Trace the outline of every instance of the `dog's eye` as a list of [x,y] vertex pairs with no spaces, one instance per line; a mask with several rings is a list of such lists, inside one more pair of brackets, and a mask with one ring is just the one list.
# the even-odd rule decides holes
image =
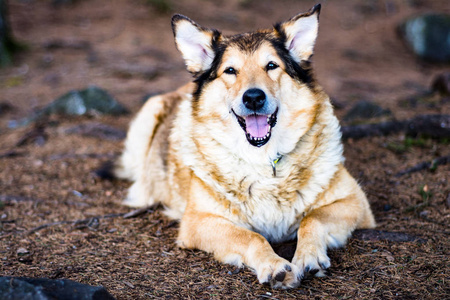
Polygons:
[[267,71],[276,69],[277,67],[278,69],[278,65],[277,64],[273,62],[269,62],[266,67],[266,69]]
[[237,74],[236,70],[232,67],[227,67],[224,71],[224,73],[228,74],[235,75]]

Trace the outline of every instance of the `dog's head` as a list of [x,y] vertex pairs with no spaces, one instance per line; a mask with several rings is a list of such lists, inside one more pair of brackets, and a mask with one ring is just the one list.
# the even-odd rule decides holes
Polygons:
[[[196,88],[193,95],[193,115],[200,122],[208,122],[217,139],[238,147],[245,142],[247,149],[265,149],[269,152],[287,153],[293,149],[300,138],[312,125],[317,110],[316,88],[309,62],[317,36],[320,5],[316,5],[309,12],[298,15],[283,23],[276,24],[272,29],[224,37],[219,31],[202,27],[183,15],[176,15],[171,19],[177,47],[182,54],[188,69],[195,76]],[[240,133],[236,134],[233,128],[239,128]]]

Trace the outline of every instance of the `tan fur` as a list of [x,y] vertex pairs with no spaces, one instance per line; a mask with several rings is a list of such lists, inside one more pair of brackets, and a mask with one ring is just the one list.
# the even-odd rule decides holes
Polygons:
[[[277,289],[297,287],[304,273],[311,271],[320,277],[330,265],[326,252],[327,248],[342,246],[355,228],[372,228],[375,224],[367,199],[359,186],[343,166],[342,148],[338,123],[328,97],[314,80],[309,85],[288,75],[288,68],[270,40],[283,36],[275,29],[240,36],[226,37],[197,25],[185,17],[176,16],[173,21],[176,40],[190,71],[198,75],[213,67],[214,43],[222,43],[227,46],[215,68],[216,77],[203,83],[191,83],[174,92],[149,99],[130,126],[124,152],[117,164],[116,175],[134,181],[125,203],[132,206],[147,206],[162,202],[170,218],[181,219],[178,243],[183,248],[197,248],[211,253],[222,262],[247,266],[254,270],[261,283],[267,282]],[[277,107],[277,121],[269,141],[261,147],[250,145],[232,112],[242,108],[242,95],[247,89],[258,87],[267,94],[267,106]],[[297,16],[278,27],[286,32],[286,42],[290,55],[298,55],[294,59],[302,64],[311,54],[317,31],[317,8],[307,13]],[[275,254],[269,243],[291,239],[298,236],[297,250],[291,263]],[[307,25],[310,44],[296,44],[302,28]],[[280,66],[272,70],[265,69],[269,61]],[[275,177],[271,163],[281,155],[281,159],[276,165]],[[231,66],[237,71],[235,75],[224,72]]]

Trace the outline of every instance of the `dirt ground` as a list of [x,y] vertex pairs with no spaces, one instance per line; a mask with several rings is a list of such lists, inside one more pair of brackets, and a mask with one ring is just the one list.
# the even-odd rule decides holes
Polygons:
[[[322,278],[306,278],[299,289],[282,291],[259,285],[251,271],[221,264],[204,252],[180,250],[175,243],[178,224],[166,218],[158,208],[131,218],[123,217],[130,209],[121,205],[129,182],[100,180],[92,171],[120,153],[122,142],[100,136],[94,137],[66,131],[81,124],[92,126],[100,123],[125,131],[132,116],[139,108],[146,95],[172,90],[191,79],[174,45],[170,24],[171,13],[177,12],[189,16],[203,25],[220,29],[227,33],[246,31],[269,26],[310,8],[314,1],[190,0],[173,1],[115,0],[80,0],[72,4],[56,6],[45,0],[10,0],[10,16],[15,37],[29,48],[18,56],[15,65],[0,70],[0,246],[0,275],[57,278],[65,278],[92,285],[104,285],[117,299],[168,298],[205,299],[285,299],[289,298],[440,299],[450,298],[449,281],[449,255],[450,171],[448,165],[439,166],[435,171],[424,170],[398,177],[394,174],[423,162],[450,154],[448,141],[406,138],[404,134],[345,141],[346,165],[367,192],[380,230],[404,233],[410,237],[408,241],[363,239],[353,236],[346,247],[329,252],[332,263],[329,276]],[[318,79],[330,96],[343,105],[336,112],[340,119],[357,100],[369,100],[391,110],[395,119],[402,120],[421,114],[450,114],[449,102],[439,98],[425,101],[407,101],[413,96],[428,91],[433,78],[450,67],[423,63],[415,58],[396,35],[395,26],[406,17],[430,11],[450,11],[448,0],[424,1],[383,0],[360,1],[323,1],[319,36],[314,57],[314,65]],[[92,116],[75,118],[55,117],[39,129],[30,126],[16,129],[8,128],[9,121],[24,118],[71,89],[81,89],[93,84],[102,87],[131,110],[132,114],[119,117]],[[170,3],[170,12],[161,12],[151,3]]]

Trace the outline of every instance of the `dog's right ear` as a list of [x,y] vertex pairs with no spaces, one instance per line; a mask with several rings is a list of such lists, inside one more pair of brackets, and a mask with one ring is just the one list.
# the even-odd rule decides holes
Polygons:
[[221,35],[218,31],[207,29],[200,26],[190,19],[180,14],[175,14],[172,19],[172,27],[175,38],[176,45],[179,51],[181,52],[187,66],[187,70],[195,75],[210,68],[211,65],[214,59],[215,53],[213,49],[213,42]]

